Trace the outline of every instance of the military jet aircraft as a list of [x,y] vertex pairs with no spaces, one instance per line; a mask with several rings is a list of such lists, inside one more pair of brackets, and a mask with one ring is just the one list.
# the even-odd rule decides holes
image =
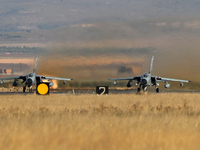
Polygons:
[[114,80],[114,83],[112,84],[117,84],[116,80],[128,80],[127,87],[131,87],[132,85],[131,83],[133,80],[137,82],[136,85],[140,84],[139,85],[139,89],[138,87],[137,92],[140,92],[141,91],[141,87],[144,91],[146,91],[148,86],[155,86],[156,88],[156,92],[159,93],[159,87],[158,89],[159,83],[159,82],[163,82],[165,83],[164,87],[167,88],[171,87],[170,86],[169,81],[181,82],[180,85],[181,86],[183,86],[185,81],[187,83],[192,81],[184,80],[176,79],[160,77],[158,76],[152,76],[152,70],[153,66],[154,56],[152,56],[151,61],[150,69],[149,73],[145,73],[141,76],[129,77],[124,78],[120,78],[108,79],[109,80]]
[[49,86],[53,86],[55,84],[52,81],[52,79],[58,80],[62,80],[64,81],[63,84],[66,84],[67,81],[74,80],[72,79],[66,78],[52,77],[40,75],[36,75],[37,61],[37,55],[35,61],[35,66],[33,70],[33,72],[32,72],[27,75],[16,76],[14,77],[0,78],[1,82],[0,82],[1,84],[5,82],[2,80],[10,80],[14,79],[13,86],[17,86],[18,84],[17,82],[19,79],[23,81],[21,82],[26,84],[23,87],[23,92],[25,92],[26,88],[27,85],[29,88],[29,92],[32,92],[32,85],[36,85],[37,82],[41,82],[42,80],[46,80],[50,81],[50,82]]

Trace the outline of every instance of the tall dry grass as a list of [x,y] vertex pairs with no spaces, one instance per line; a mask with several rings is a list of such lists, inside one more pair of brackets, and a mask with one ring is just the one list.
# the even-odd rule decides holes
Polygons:
[[200,94],[189,94],[167,93],[165,94],[150,94],[138,95],[134,94],[126,95],[110,95],[106,96],[86,95],[81,95],[77,96],[69,95],[31,96],[32,95],[23,96],[16,95],[0,96],[0,149],[27,150],[36,149],[40,150],[45,149],[128,149],[146,149],[150,150],[159,149],[199,149],[200,145],[199,141],[200,137]]

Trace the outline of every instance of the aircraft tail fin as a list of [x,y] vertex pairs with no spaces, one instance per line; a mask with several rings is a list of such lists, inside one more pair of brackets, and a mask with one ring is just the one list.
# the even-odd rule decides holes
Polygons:
[[35,62],[35,66],[33,72],[34,73],[36,73],[37,65],[37,59],[38,57],[36,55]]
[[154,57],[155,56],[152,56],[151,61],[151,63],[149,73],[152,74],[153,65]]

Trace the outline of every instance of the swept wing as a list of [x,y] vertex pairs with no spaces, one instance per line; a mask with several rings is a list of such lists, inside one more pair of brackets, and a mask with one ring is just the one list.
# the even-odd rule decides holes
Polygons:
[[22,75],[24,76],[18,76],[12,77],[0,78],[0,80],[6,80],[19,79],[24,79],[25,78],[26,80],[26,75]]
[[187,83],[192,81],[186,80],[177,79],[169,78],[159,77],[155,77],[156,81],[159,82],[167,82],[171,81],[176,82],[186,82]]
[[40,75],[36,75],[36,77],[38,77],[42,79],[48,79],[52,80],[53,79],[58,80],[69,81],[74,79],[66,78],[53,77]]
[[115,80],[113,81],[120,80],[129,80],[133,81],[131,80],[139,81],[141,77],[142,76],[136,76],[134,77],[129,77],[123,78],[119,78],[107,79],[110,80]]

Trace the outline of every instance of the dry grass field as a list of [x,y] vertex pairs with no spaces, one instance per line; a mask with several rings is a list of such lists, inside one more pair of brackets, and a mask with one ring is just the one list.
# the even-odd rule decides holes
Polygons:
[[148,94],[110,95],[106,96],[88,95],[53,95],[45,96],[29,95],[25,96],[15,95],[0,96],[0,149],[19,150],[41,150],[46,149],[50,150],[79,149],[95,149],[99,150],[108,149],[122,149],[153,150],[158,149],[162,150],[193,149],[200,149],[200,145],[199,141],[200,137],[200,94],[171,93],[161,94],[152,94]]

